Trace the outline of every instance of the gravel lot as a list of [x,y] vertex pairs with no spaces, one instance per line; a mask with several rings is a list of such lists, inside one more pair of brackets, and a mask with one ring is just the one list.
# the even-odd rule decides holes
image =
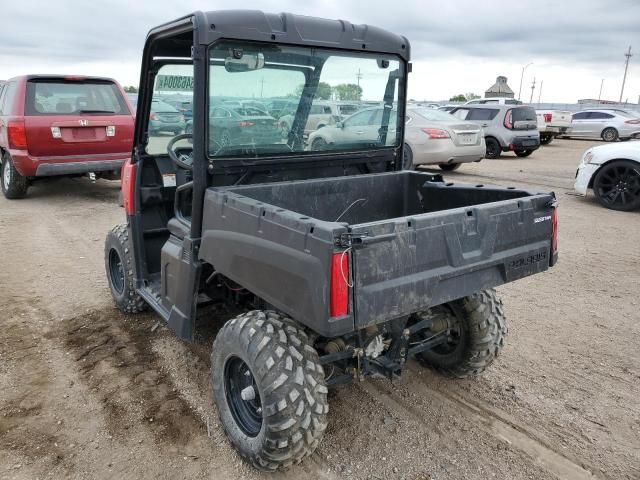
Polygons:
[[640,212],[622,213],[602,209],[591,196],[585,199],[569,195],[580,154],[595,142],[557,140],[524,160],[508,154],[499,159],[468,165],[445,177],[452,181],[520,186],[556,192],[560,202],[560,262],[553,270],[499,288],[510,324],[507,346],[498,362],[481,378],[462,381],[446,380],[412,362],[400,381],[373,380],[336,389],[330,396],[330,424],[319,450],[301,465],[283,474],[260,475],[244,464],[226,442],[209,394],[209,349],[217,327],[234,312],[216,311],[195,344],[182,343],[163,327],[152,330],[158,319],[152,315],[124,317],[113,308],[104,273],[103,243],[106,232],[125,217],[117,202],[119,182],[60,179],[35,185],[26,200],[10,202],[0,198],[0,311],[4,312],[0,341],[0,478],[230,478],[496,479],[640,479],[640,253]]

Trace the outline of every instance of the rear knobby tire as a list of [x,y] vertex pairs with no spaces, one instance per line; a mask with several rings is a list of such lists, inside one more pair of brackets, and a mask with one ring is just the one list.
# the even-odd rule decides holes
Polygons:
[[457,327],[458,333],[449,337],[457,339],[453,343],[440,346],[419,355],[419,359],[445,376],[456,378],[463,378],[480,374],[493,363],[500,353],[504,345],[507,332],[507,325],[503,310],[503,305],[493,288],[475,293],[469,296],[435,308],[439,314],[447,316],[448,325]]
[[[300,461],[316,449],[327,426],[328,403],[324,372],[315,349],[310,345],[307,335],[290,319],[271,311],[251,311],[228,321],[222,328],[214,341],[211,359],[211,371],[214,400],[226,435],[234,447],[247,462],[264,471],[273,471],[286,468]],[[239,359],[250,372],[244,373],[255,387],[258,401],[251,400],[253,416],[249,415],[249,429],[247,425],[246,415],[238,412],[246,407],[238,398],[237,391],[242,390],[247,386],[233,387],[238,385],[230,371],[230,365],[238,365]]]
[[112,296],[118,308],[123,312],[129,314],[138,313],[146,310],[147,304],[136,291],[134,277],[134,261],[128,235],[128,231],[126,223],[114,227],[107,235],[105,242],[105,267],[108,281]]
[[9,154],[5,153],[2,157],[2,161],[0,167],[0,181],[2,192],[7,199],[20,199],[26,196],[28,188],[28,180],[17,171]]

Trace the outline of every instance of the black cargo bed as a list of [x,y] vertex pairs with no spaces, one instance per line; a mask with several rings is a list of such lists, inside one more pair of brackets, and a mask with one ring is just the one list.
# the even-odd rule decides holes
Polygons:
[[[446,183],[428,173],[402,172],[231,187],[209,188],[205,201],[202,256],[218,270],[320,333],[335,333],[392,319],[547,269],[550,259],[552,194],[528,192],[524,190]],[[332,254],[349,250],[353,283],[349,318],[330,320],[328,312],[329,270]]]

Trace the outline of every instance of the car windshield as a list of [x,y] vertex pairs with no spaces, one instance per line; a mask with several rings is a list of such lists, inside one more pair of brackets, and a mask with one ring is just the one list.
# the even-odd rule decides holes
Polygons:
[[437,122],[446,122],[457,121],[457,118],[450,114],[440,110],[436,110],[428,108],[416,108],[409,111],[413,112],[427,120]]
[[[210,47],[209,101],[209,156],[214,157],[236,157],[253,158],[306,153],[313,149],[314,135],[321,131],[329,135],[322,142],[322,150],[349,151],[398,147],[401,134],[395,127],[398,113],[394,107],[397,103],[403,72],[399,58],[393,55],[345,52],[316,48],[299,47],[236,41],[225,41]],[[320,100],[340,102],[340,117],[345,118],[355,112],[373,105],[389,105],[373,116],[371,111],[366,121],[366,127],[351,131],[346,124],[335,122],[330,127],[314,122],[311,134],[307,125],[312,105]],[[214,115],[220,107],[235,110],[243,119]],[[266,111],[252,106],[264,104]]]

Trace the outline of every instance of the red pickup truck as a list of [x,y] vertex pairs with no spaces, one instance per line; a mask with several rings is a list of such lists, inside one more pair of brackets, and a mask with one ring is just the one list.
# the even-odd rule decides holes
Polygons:
[[28,75],[12,78],[0,87],[0,122],[1,188],[6,198],[13,199],[24,197],[31,182],[42,177],[93,173],[109,179],[118,179],[122,164],[131,154],[134,121],[131,107],[120,85],[114,80],[106,78],[73,76]]

